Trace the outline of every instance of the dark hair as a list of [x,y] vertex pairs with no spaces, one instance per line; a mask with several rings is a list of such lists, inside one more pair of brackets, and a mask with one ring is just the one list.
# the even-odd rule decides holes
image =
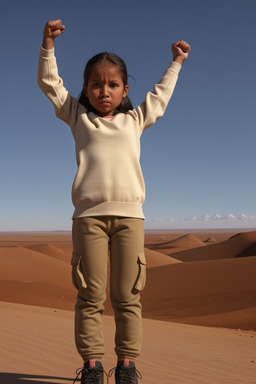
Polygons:
[[[128,78],[126,65],[120,57],[113,53],[106,52],[102,52],[92,57],[87,63],[84,72],[84,84],[87,85],[91,74],[92,69],[98,64],[99,64],[105,60],[107,60],[111,63],[117,66],[121,73],[122,79],[124,86],[128,84]],[[122,98],[121,104],[115,109],[114,115],[120,112],[125,113],[128,111],[134,109],[131,102],[127,95],[126,97]],[[88,111],[94,111],[94,109],[91,105],[83,90],[82,90],[78,99],[79,103],[83,105]]]

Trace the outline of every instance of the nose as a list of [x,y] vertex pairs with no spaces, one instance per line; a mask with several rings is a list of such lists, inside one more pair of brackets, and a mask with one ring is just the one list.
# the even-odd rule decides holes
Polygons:
[[109,97],[108,91],[108,87],[105,83],[105,85],[102,85],[100,91],[100,97],[102,98]]

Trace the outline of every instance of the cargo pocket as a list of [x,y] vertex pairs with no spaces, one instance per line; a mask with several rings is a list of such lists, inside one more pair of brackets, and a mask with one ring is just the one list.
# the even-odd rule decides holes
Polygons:
[[71,261],[72,269],[72,280],[74,287],[78,290],[81,288],[86,288],[87,286],[83,274],[81,270],[81,260],[82,256],[75,253],[74,254],[73,252]]
[[138,291],[142,291],[145,286],[146,282],[146,260],[144,252],[138,255],[138,259],[139,271],[137,279],[135,285],[135,289]]

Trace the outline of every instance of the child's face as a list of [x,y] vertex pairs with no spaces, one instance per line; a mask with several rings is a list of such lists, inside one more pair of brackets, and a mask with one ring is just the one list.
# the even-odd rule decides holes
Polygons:
[[89,79],[88,84],[83,87],[85,95],[89,100],[92,106],[101,117],[108,116],[112,116],[116,108],[121,104],[122,98],[126,96],[128,92],[128,85],[124,85],[121,73],[118,67],[106,60],[101,63],[95,66],[92,70]]

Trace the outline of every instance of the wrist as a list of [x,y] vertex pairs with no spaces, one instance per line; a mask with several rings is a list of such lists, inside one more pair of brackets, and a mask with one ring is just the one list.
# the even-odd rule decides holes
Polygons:
[[173,61],[173,62],[180,63],[178,64],[182,65],[184,61],[184,59],[183,59],[179,56],[178,56],[174,58]]
[[43,37],[43,40],[42,47],[47,50],[51,50],[53,47],[53,39],[49,37]]

